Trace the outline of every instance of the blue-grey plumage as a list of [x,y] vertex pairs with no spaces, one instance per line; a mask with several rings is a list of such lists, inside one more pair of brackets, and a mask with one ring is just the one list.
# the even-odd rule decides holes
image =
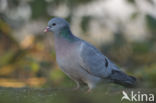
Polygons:
[[107,79],[124,86],[134,86],[136,81],[136,79],[134,77],[130,76],[127,75],[123,72],[113,63],[97,49],[92,45],[81,39],[80,39],[74,35],[72,33],[70,29],[69,23],[65,20],[61,18],[53,18],[48,22],[48,26],[45,30],[45,32],[50,31],[54,33],[55,48],[56,52],[56,56],[57,62],[60,67],[64,73],[68,75],[71,79],[75,81],[77,85],[77,90],[80,86],[79,83],[82,82],[88,85],[89,89],[90,90],[96,86],[96,84],[105,79]]

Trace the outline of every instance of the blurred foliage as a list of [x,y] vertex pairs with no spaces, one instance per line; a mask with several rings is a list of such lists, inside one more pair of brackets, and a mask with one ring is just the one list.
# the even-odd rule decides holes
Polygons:
[[146,16],[146,20],[147,26],[152,32],[156,33],[156,18],[152,17],[152,16],[147,14]]
[[137,1],[134,0],[127,0],[128,2],[133,4]]
[[52,0],[52,4],[53,3],[57,5],[59,4],[66,3],[68,5],[74,7],[72,6],[77,6],[78,5],[87,3],[93,0]]
[[88,26],[89,28],[89,23],[91,19],[91,16],[84,16],[82,19],[81,24],[82,25],[80,25],[83,31],[83,32],[87,32]]
[[131,16],[130,18],[133,20],[135,20],[139,15],[139,13],[138,12],[134,12]]
[[46,4],[45,0],[34,0],[31,2],[30,3],[32,10],[32,18],[35,19],[39,17],[45,16],[46,14]]

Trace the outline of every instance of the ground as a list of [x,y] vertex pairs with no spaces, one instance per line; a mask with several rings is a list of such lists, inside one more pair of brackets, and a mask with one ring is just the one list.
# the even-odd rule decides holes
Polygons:
[[[105,87],[102,86],[94,90],[90,93],[87,93],[85,92],[86,88],[83,88],[78,91],[73,91],[69,88],[60,89],[44,88],[26,88],[28,87],[22,88],[8,88],[0,87],[0,103],[120,103],[121,101],[122,95],[123,97],[122,92],[123,90],[127,92],[128,93],[133,90],[133,91],[137,91],[141,89],[127,89],[120,87],[117,86]],[[132,103],[132,102],[125,100],[123,100],[123,103]],[[145,89],[144,91],[146,91]],[[147,91],[149,91],[148,89]],[[134,101],[133,103],[135,103]]]

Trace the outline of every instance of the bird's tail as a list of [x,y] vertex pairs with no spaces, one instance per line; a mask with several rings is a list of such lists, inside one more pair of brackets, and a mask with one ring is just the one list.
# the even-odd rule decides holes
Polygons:
[[136,85],[136,78],[135,77],[126,75],[125,73],[121,71],[113,70],[111,76],[110,74],[110,79],[115,83],[119,84],[126,87],[135,87]]

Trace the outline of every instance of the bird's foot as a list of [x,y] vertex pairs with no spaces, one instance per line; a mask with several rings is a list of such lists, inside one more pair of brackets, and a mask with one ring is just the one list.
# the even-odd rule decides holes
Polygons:
[[89,88],[86,92],[87,93],[91,93],[92,91],[93,90]]
[[78,81],[74,81],[76,82],[76,87],[71,90],[76,91],[80,88],[80,85]]

